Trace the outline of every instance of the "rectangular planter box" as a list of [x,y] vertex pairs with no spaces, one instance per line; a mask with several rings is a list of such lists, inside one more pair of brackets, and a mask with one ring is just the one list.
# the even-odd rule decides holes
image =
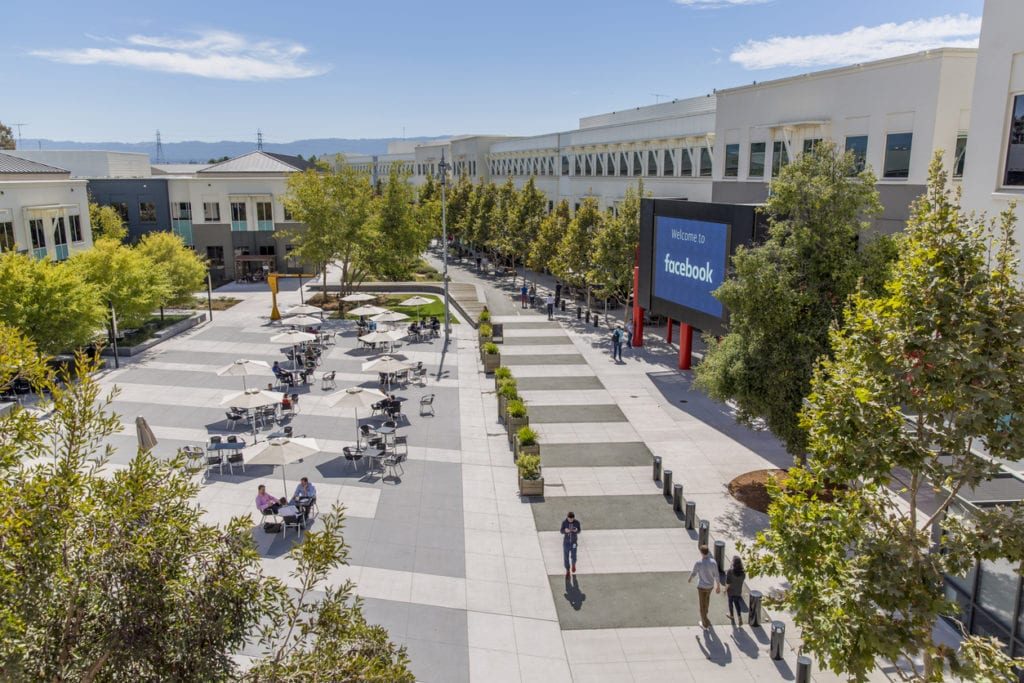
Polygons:
[[484,370],[486,374],[492,374],[500,365],[500,353],[498,354],[484,354],[483,361]]
[[524,455],[540,455],[540,444],[535,444],[528,446],[520,446],[518,436],[515,437],[514,455],[515,460]]
[[544,496],[544,481],[543,476],[534,480],[528,480],[519,478],[519,487],[521,496]]
[[510,446],[512,445],[516,434],[520,428],[529,424],[529,420],[528,415],[518,418],[514,418],[507,414],[506,419],[507,434]]
[[[201,312],[191,316],[155,333],[154,337],[132,347],[118,346],[118,357],[130,357],[136,355],[207,320],[207,313]],[[112,345],[106,345],[101,352],[101,356],[114,356],[114,351]]]

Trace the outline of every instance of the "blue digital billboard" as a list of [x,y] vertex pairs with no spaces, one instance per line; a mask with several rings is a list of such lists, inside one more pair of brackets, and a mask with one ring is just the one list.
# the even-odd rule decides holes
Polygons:
[[729,225],[724,223],[655,215],[654,219],[655,225],[655,241],[652,268],[654,296],[720,319],[723,315],[723,306],[711,293],[723,283],[730,247]]

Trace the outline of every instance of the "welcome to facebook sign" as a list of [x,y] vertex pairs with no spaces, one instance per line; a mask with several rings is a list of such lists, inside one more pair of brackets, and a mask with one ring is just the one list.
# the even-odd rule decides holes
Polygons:
[[655,216],[655,247],[652,267],[654,296],[715,317],[723,317],[723,305],[711,294],[723,283],[729,250],[729,224],[674,217]]

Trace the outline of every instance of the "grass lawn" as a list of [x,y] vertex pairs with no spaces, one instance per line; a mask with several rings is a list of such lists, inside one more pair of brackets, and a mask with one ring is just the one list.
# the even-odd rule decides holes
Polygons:
[[[442,298],[435,295],[406,293],[380,295],[377,301],[368,303],[406,314],[413,320],[418,314],[423,317],[437,316],[443,322],[444,308]],[[421,296],[432,301],[432,303],[417,307],[399,306],[399,303],[414,296]],[[451,324],[460,324],[453,311],[451,315]],[[346,319],[358,319],[359,316],[345,315]]]

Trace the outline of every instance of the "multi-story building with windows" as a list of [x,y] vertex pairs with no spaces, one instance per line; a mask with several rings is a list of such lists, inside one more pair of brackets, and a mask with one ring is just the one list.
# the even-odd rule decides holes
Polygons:
[[37,257],[64,260],[77,251],[89,248],[92,244],[86,181],[72,178],[68,170],[0,152],[0,251],[17,251],[29,253]]

